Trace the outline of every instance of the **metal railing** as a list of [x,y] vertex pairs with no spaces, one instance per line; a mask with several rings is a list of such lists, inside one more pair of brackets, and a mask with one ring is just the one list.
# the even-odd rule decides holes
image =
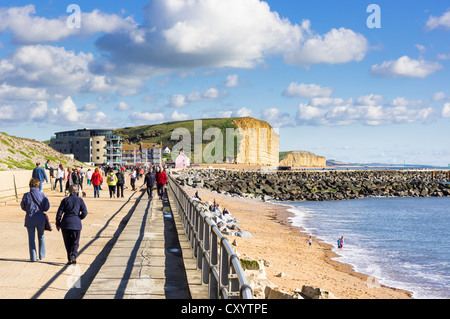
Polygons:
[[209,299],[253,299],[253,291],[246,278],[238,257],[233,250],[227,239],[214,224],[209,218],[205,216],[197,206],[196,202],[192,200],[183,188],[169,175],[168,182],[168,190],[173,196],[176,207],[179,213],[192,249],[193,249],[193,256],[197,261],[197,268],[202,270],[202,284],[209,284]]

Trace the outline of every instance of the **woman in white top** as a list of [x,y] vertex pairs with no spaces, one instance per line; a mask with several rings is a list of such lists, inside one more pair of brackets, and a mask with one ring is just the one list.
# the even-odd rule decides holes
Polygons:
[[55,183],[55,189],[56,191],[56,186],[59,180],[60,186],[60,192],[62,192],[62,183],[65,178],[65,171],[62,164],[60,164],[57,170],[57,173]]

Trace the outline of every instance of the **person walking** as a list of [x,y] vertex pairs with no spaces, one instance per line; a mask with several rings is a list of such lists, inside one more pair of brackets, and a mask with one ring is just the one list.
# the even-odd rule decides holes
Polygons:
[[91,169],[88,169],[86,173],[87,185],[88,186],[92,185],[91,184],[91,180],[93,172],[92,173]]
[[156,178],[157,190],[160,201],[161,200],[163,199],[165,184],[167,181],[167,176],[165,172],[163,171],[161,167],[157,167]]
[[100,186],[103,182],[103,180],[102,176],[98,167],[97,167],[92,175],[91,180],[94,190],[94,198],[100,197]]
[[123,194],[124,189],[124,185],[125,179],[123,172],[123,168],[119,168],[117,174],[116,172],[117,182],[117,198],[123,198],[124,196],[124,192]]
[[108,172],[108,176],[107,174],[106,179],[108,186],[109,190],[110,198],[116,197],[115,192],[115,190],[117,183],[118,180],[116,174],[115,175],[113,171],[111,168]]
[[62,200],[58,209],[56,217],[56,228],[59,232],[61,230],[67,254],[68,264],[75,264],[78,256],[79,241],[82,228],[81,220],[83,220],[88,214],[87,208],[82,198],[78,196],[76,185],[71,185],[69,188],[70,195]]
[[63,192],[62,187],[63,182],[65,179],[65,171],[62,164],[60,164],[57,169],[57,171],[55,183],[55,189],[56,191],[56,186],[59,181],[60,184],[60,192]]
[[75,186],[76,192],[79,193],[81,189],[82,189],[80,185],[81,183],[81,177],[79,172],[77,168],[74,168],[70,176],[69,182],[69,186]]
[[145,185],[146,185],[146,191],[148,196],[148,200],[152,200],[152,196],[153,188],[155,187],[156,183],[156,175],[153,171],[153,169],[151,166],[148,171],[144,178],[144,183],[142,187]]
[[35,241],[36,231],[37,233],[39,248],[39,259],[41,260],[45,258],[45,244],[44,235],[46,218],[44,213],[50,209],[50,204],[48,199],[44,193],[39,188],[40,183],[38,179],[32,177],[29,183],[30,192],[24,194],[21,203],[21,208],[26,212],[24,225],[27,229],[28,233],[29,250],[30,260],[33,262],[37,261],[37,254]]
[[36,164],[36,168],[34,169],[32,173],[32,177],[37,179],[40,183],[39,185],[39,189],[42,193],[43,189],[43,183],[44,181],[48,182],[47,174],[46,173],[44,168],[40,167],[40,162],[37,162]]
[[132,189],[132,191],[135,191],[135,187],[136,175],[136,169],[134,168],[132,168],[130,174],[130,182]]

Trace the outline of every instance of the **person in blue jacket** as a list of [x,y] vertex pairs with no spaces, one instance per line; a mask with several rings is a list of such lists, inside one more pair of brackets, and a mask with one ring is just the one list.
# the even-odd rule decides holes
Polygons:
[[40,167],[40,162],[37,162],[36,164],[36,168],[34,169],[32,173],[32,177],[37,179],[40,182],[39,189],[42,193],[43,189],[43,185],[44,181],[48,182],[48,179],[44,168]]
[[32,177],[29,183],[30,188],[30,192],[24,194],[21,203],[21,208],[26,212],[24,225],[27,229],[28,233],[30,260],[33,262],[37,261],[37,254],[35,242],[36,231],[37,231],[39,250],[39,259],[42,260],[45,256],[45,242],[44,237],[45,223],[46,221],[44,213],[50,209],[50,204],[48,199],[44,193],[39,190],[40,181]]
[[56,219],[56,226],[57,230],[62,232],[64,242],[67,253],[68,264],[75,264],[78,256],[78,251],[80,236],[82,228],[81,220],[83,220],[88,214],[86,205],[81,197],[78,197],[78,190],[76,186],[72,185],[69,188],[69,193],[70,195],[62,200],[57,212]]

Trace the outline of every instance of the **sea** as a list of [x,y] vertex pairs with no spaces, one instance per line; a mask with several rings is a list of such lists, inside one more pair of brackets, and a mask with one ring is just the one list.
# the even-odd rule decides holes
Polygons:
[[[334,246],[334,250],[339,256],[335,260],[352,265],[355,271],[369,275],[367,284],[375,288],[383,284],[388,286],[411,291],[415,299],[450,299],[450,197],[411,198],[373,197],[361,199],[338,201],[290,202],[278,202],[287,206],[294,215],[291,219],[292,224],[302,228],[308,233]],[[344,236],[344,245],[342,249],[337,249],[337,239]]]

